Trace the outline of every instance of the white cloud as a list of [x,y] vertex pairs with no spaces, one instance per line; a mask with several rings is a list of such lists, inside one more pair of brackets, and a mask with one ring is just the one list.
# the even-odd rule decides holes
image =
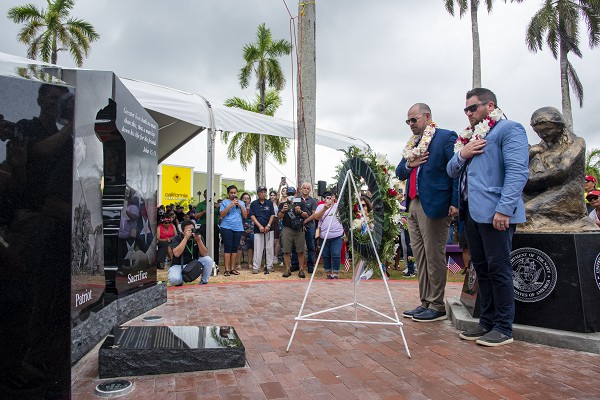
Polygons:
[[[331,0],[317,3],[317,125],[321,128],[359,137],[369,143],[375,151],[386,154],[393,164],[399,162],[401,150],[410,133],[404,122],[407,109],[415,102],[425,101],[432,107],[434,119],[440,126],[455,130],[463,129],[467,121],[462,111],[465,93],[471,86],[471,37],[469,15],[461,18],[449,16],[440,0],[407,1],[383,0],[368,2]],[[79,0],[72,14],[91,22],[103,37],[92,46],[91,55],[83,67],[115,71],[120,75],[199,93],[219,104],[231,96],[254,98],[254,86],[241,90],[236,77],[242,64],[241,52],[243,45],[254,41],[257,26],[265,21],[275,37],[290,39],[290,18],[282,0],[143,1],[139,0],[94,2]],[[524,38],[527,23],[540,4],[533,2],[518,4],[495,2],[491,16],[482,8],[479,13],[483,84],[496,92],[500,105],[509,117],[522,123],[527,129],[532,144],[539,141],[528,125],[530,116],[537,108],[550,105],[560,109],[559,65],[547,49],[534,55],[527,50]],[[600,52],[589,50],[586,37],[582,36],[583,59],[571,58],[585,89],[584,108],[573,105],[575,133],[585,138],[589,147],[600,147],[600,113],[593,111],[600,107],[598,67],[600,63]],[[330,180],[341,153],[317,146],[317,179]],[[292,92],[296,92],[290,59],[285,57],[280,60],[288,78],[279,118],[294,119]],[[6,19],[0,26],[3,39],[0,51],[25,56],[25,46],[16,43],[17,26]],[[199,170],[205,170],[205,158],[196,156],[205,148],[206,138],[201,137],[169,160],[178,164],[189,158]],[[216,170],[226,176],[242,176],[250,187],[254,186],[253,167],[246,174],[234,163],[227,161],[218,148]],[[280,171],[268,166],[268,185],[273,186],[279,181]],[[8,8],[25,2],[16,0],[0,3],[0,16],[5,17]],[[278,168],[293,179],[295,174],[293,164]],[[297,16],[299,3],[286,0],[292,14]],[[73,65],[66,54],[60,54],[59,64]],[[45,8],[45,0],[32,0],[34,4]]]

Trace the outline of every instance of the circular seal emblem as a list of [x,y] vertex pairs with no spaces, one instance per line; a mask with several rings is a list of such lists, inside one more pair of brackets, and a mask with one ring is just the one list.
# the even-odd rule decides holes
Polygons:
[[467,272],[468,279],[467,283],[467,287],[468,291],[472,293],[475,287],[475,285],[477,281],[477,276],[473,263],[470,261],[468,265]]
[[599,289],[600,289],[600,254],[598,254],[595,260],[594,267],[594,274],[595,280]]
[[542,300],[548,296],[554,289],[557,281],[557,270],[551,258],[543,252],[534,248],[525,247],[512,251],[510,255],[511,264],[513,269],[513,277],[515,300],[523,302],[537,302]]

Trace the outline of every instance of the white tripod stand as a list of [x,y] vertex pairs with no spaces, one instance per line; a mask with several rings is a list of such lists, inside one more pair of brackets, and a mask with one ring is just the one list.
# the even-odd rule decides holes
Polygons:
[[[297,317],[296,316],[294,326],[286,351],[289,351],[291,345],[300,321],[310,321],[359,324],[372,325],[391,325],[398,326],[408,357],[411,358],[410,352],[402,328],[403,324],[399,319],[389,288],[386,275],[383,270],[381,261],[379,257],[371,231],[367,229],[371,244],[377,259],[377,263],[382,277],[393,312],[394,316],[392,317],[365,305],[357,301],[357,280],[353,279],[354,285],[353,302],[303,315],[303,311],[322,255],[324,246],[321,246],[304,298]],[[348,182],[351,182],[352,188],[348,190],[348,198],[350,221],[349,226],[352,227],[353,214],[352,211],[352,192],[360,199],[360,193],[356,185],[352,171],[348,170],[340,191],[339,198],[343,196]],[[319,318],[313,318],[324,313],[344,308],[354,306],[354,320],[346,320]],[[358,308],[360,307],[389,320],[383,321],[358,320]],[[352,248],[354,248],[354,237],[351,229],[350,235]],[[329,233],[333,219],[331,218],[327,227],[327,234]],[[359,201],[360,213],[365,216],[365,211]],[[353,277],[356,272],[352,261]]]

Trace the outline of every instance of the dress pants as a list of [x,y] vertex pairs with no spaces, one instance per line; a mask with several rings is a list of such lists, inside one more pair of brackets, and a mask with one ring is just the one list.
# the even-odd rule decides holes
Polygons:
[[514,298],[514,287],[510,254],[512,247],[512,238],[516,228],[516,224],[511,224],[508,230],[502,231],[495,229],[491,223],[476,223],[467,211],[467,216],[465,224],[465,233],[471,255],[471,259],[477,275],[479,289],[481,312],[479,325],[488,330],[495,330],[512,338],[512,326],[515,311]]
[[410,204],[408,221],[411,246],[418,269],[418,277],[421,306],[441,312],[445,312],[444,296],[447,277],[446,246],[447,235],[450,222],[450,217],[435,219],[428,218],[422,207],[419,197],[415,197]]
[[273,263],[274,255],[273,257],[274,243],[274,231],[270,231],[267,233],[254,233],[254,251],[252,268],[255,270],[259,270],[261,266],[263,252],[265,247],[265,241],[266,243],[266,266],[269,270],[273,270]]

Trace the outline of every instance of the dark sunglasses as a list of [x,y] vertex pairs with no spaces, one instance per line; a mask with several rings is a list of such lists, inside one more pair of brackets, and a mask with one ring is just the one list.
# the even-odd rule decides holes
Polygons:
[[425,114],[421,114],[420,116],[415,118],[415,117],[405,120],[406,124],[409,125],[412,123],[413,124],[414,124]]
[[469,112],[473,113],[482,105],[484,105],[488,103],[486,102],[479,102],[481,103],[476,103],[469,106],[463,109],[464,113],[466,114]]
[[593,201],[598,200],[599,197],[597,196],[590,196],[586,198],[589,200],[587,201]]

